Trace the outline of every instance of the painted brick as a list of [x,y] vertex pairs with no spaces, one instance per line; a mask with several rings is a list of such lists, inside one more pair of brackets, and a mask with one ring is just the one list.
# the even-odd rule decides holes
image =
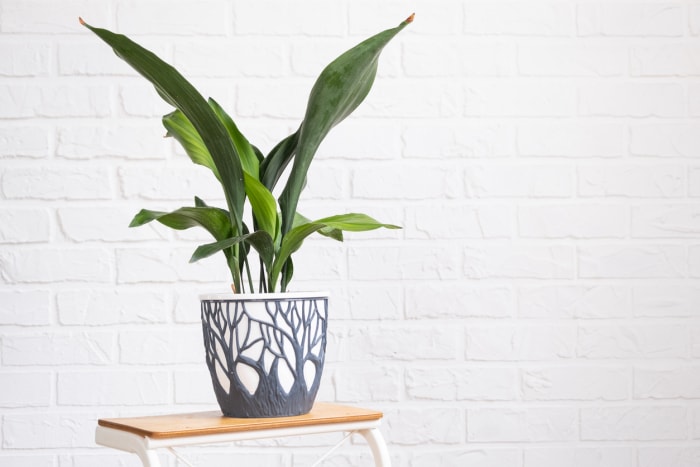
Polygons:
[[112,198],[112,177],[106,168],[96,167],[89,170],[75,168],[47,167],[45,168],[15,168],[5,170],[2,180],[2,191],[7,199],[27,199],[50,200],[66,199],[71,200],[108,199]]
[[665,318],[674,317],[696,317],[700,312],[696,304],[700,302],[700,289],[692,286],[650,285],[633,288],[633,292],[634,312],[636,316],[647,317]]
[[443,368],[434,368],[425,368],[411,369],[406,372],[406,391],[411,399],[437,400],[450,401],[456,400],[485,401],[511,400],[517,398],[517,375],[515,369],[480,367],[458,368],[453,367]]
[[202,365],[200,369],[196,370],[178,370],[173,373],[174,385],[174,397],[176,404],[207,404],[211,405],[216,404],[216,397],[212,386],[211,377],[209,372],[205,365]]
[[583,166],[578,169],[578,191],[581,196],[588,197],[619,197],[661,198],[680,197],[684,194],[685,176],[684,167],[677,165],[657,165],[653,166],[633,165],[600,165],[596,166]]
[[465,33],[470,34],[498,34],[548,36],[568,36],[574,31],[574,13],[571,5],[553,2],[538,2],[526,4],[512,2],[504,3],[471,2],[465,5]]
[[[326,2],[316,0],[299,5],[294,5],[284,2],[266,0],[257,4],[242,3],[234,5],[234,29],[237,34],[248,35],[284,36],[296,34],[316,37],[331,36],[341,36],[346,30],[346,18],[343,11]],[[324,21],[318,21],[321,17]],[[271,15],[272,10],[275,14]]]
[[467,117],[570,117],[576,112],[576,89],[571,85],[560,81],[540,80],[534,82],[509,80],[505,80],[497,82],[471,82],[466,86],[464,113]]
[[700,375],[698,366],[681,366],[683,367],[649,368],[636,368],[634,371],[634,397],[637,399],[695,399],[700,398]]
[[627,237],[629,229],[628,210],[625,206],[585,204],[587,205],[561,204],[553,205],[521,206],[518,210],[518,217],[519,233],[521,237],[530,238],[594,238]]
[[227,30],[227,2],[220,0],[199,0],[196,4],[189,2],[168,2],[162,1],[150,2],[146,5],[135,2],[120,2],[116,9],[117,29],[122,33],[131,35],[138,34],[193,35],[201,36],[214,35],[224,35]]
[[50,85],[39,87],[9,84],[0,87],[0,118],[51,117],[104,117],[110,114],[109,87],[105,86],[85,85],[81,86],[71,85]]
[[104,406],[145,405],[165,404],[170,401],[169,376],[166,371],[150,371],[146,372],[126,371],[92,371],[88,372],[63,372],[58,374],[57,391],[57,399],[58,405],[78,406]]
[[21,126],[17,127],[4,124],[4,128],[0,128],[0,158],[15,158],[19,157],[34,158],[43,158],[49,156],[49,129],[37,126]]
[[686,276],[688,272],[688,261],[686,248],[678,245],[641,245],[637,246],[623,245],[599,245],[601,246],[579,247],[578,254],[579,276],[583,278],[678,278]]
[[692,197],[700,197],[700,168],[696,167],[691,167],[688,169],[689,175],[688,174],[689,195]]
[[520,371],[520,377],[522,396],[524,400],[539,400],[546,401],[569,400],[593,400],[616,401],[628,399],[628,389],[632,380],[630,371],[622,367],[599,368],[594,367],[568,366],[566,367],[553,367],[525,368]]
[[405,2],[394,0],[385,1],[378,4],[372,1],[360,0],[348,4],[348,30],[351,35],[367,36],[387,28],[395,26],[412,12],[416,12],[416,19],[402,34],[397,40],[409,35],[450,35],[462,33],[463,1],[444,0],[437,9],[429,0],[418,0],[408,7]]
[[76,290],[60,290],[56,296],[56,305],[59,322],[63,325],[76,325],[99,326],[118,324],[141,323],[162,323],[168,320],[170,309],[168,301],[161,293],[153,291],[113,290],[78,289]]
[[[330,240],[325,240],[325,244],[316,243],[312,245],[310,240],[303,251],[298,251],[294,256],[294,266],[295,280],[321,281],[338,280],[346,276],[345,271],[347,267],[345,259],[344,247],[338,242]],[[218,278],[229,278],[230,274],[223,275]],[[220,258],[221,264],[226,264]]]
[[184,328],[160,330],[133,330],[119,334],[120,363],[128,364],[161,365],[168,364],[204,363],[204,351],[200,327],[189,326]]
[[467,327],[465,356],[468,360],[483,361],[528,361],[569,359],[574,357],[575,351],[576,329],[570,325],[475,325]]
[[689,6],[690,21],[691,31],[693,35],[700,35],[700,6],[694,4]]
[[593,319],[630,317],[632,313],[632,301],[630,289],[620,286],[592,285],[590,286],[552,286],[524,287],[518,290],[518,316],[522,318],[543,318],[556,319],[589,318]]
[[574,181],[573,174],[570,168],[561,166],[508,164],[509,165],[476,165],[467,168],[464,177],[464,184],[468,197],[479,198],[522,197],[540,198],[555,197],[567,197],[571,195],[574,189]]
[[[116,58],[110,53],[107,45],[103,43],[96,37],[89,35],[84,35],[79,42],[73,41],[62,41],[58,43],[57,58],[58,74],[66,76],[138,76],[137,72],[122,60]],[[162,58],[166,58],[162,48],[155,48],[148,45],[149,49],[153,51]]]
[[444,281],[438,284],[423,284],[419,287],[407,288],[405,293],[406,297],[405,303],[406,317],[412,319],[464,318],[469,317],[498,318],[510,317],[514,315],[514,300],[512,291],[506,287],[469,288],[462,282],[450,282]]
[[50,220],[48,211],[41,209],[0,209],[0,224],[4,228],[0,232],[0,243],[23,243],[46,242],[50,241]]
[[442,124],[437,127],[429,124],[419,125],[407,125],[403,133],[403,141],[404,145],[403,156],[409,158],[420,158],[431,159],[436,157],[445,158],[484,158],[501,157],[515,154],[515,131],[511,126],[498,123],[488,124],[468,123],[457,125]]
[[45,43],[12,43],[8,41],[0,45],[0,55],[4,58],[0,66],[0,76],[39,76],[48,74],[50,49],[49,45]]
[[700,59],[697,58],[700,54],[700,47],[688,44],[665,44],[631,48],[630,53],[630,64],[631,74],[635,76],[696,76],[700,75]]
[[616,84],[591,84],[583,85],[579,88],[578,101],[579,115],[590,117],[596,116],[601,117],[683,117],[686,113],[686,99],[683,87],[677,83],[652,83],[631,82]]
[[422,248],[418,256],[415,249],[409,248],[389,246],[381,247],[367,245],[360,247],[352,247],[348,249],[348,261],[349,277],[354,280],[378,280],[382,279],[395,280],[456,279],[458,275],[459,261],[453,248],[444,247],[436,248],[431,246]]
[[[437,239],[438,236],[443,239],[474,238],[507,238],[511,236],[514,230],[512,221],[514,214],[512,207],[506,206],[490,205],[486,207],[460,204],[454,205],[446,204],[440,206],[428,205],[419,205],[407,209],[406,238]],[[436,226],[442,224],[445,219],[451,219],[449,229],[436,231]]]
[[281,40],[276,42],[249,40],[238,40],[234,43],[226,44],[208,44],[200,42],[185,43],[176,45],[174,51],[174,66],[186,76],[200,76],[225,78],[229,80],[233,77],[275,77],[289,74],[288,51],[285,47],[285,41]]
[[517,131],[517,146],[519,154],[525,156],[550,157],[620,157],[626,153],[624,127],[618,124],[578,122],[574,124],[568,123],[548,123],[528,122],[519,125]]
[[307,199],[315,201],[320,200],[339,200],[345,198],[349,189],[348,177],[345,169],[335,167],[319,166],[315,166],[307,178],[307,185],[304,190],[304,195]]
[[358,326],[337,330],[329,330],[333,333],[329,337],[328,347],[335,347],[337,353],[343,361],[384,360],[404,361],[421,360],[442,360],[456,358],[457,354],[457,330],[448,326],[444,327],[432,326],[428,329],[421,327],[375,325],[369,326]]
[[57,210],[59,227],[64,236],[71,241],[80,242],[96,241],[111,242],[162,240],[167,239],[167,229],[156,222],[137,228],[129,228],[129,223],[137,212],[135,208],[115,208],[112,204],[98,207],[62,208]]
[[2,340],[2,361],[4,365],[28,366],[49,365],[108,365],[116,361],[116,348],[114,336],[108,332],[76,332],[70,333],[53,331],[49,333],[19,334],[5,335]]
[[0,291],[0,325],[38,326],[50,324],[51,318],[50,293],[46,290],[11,290],[7,291]]
[[663,464],[668,467],[692,467],[700,463],[700,448],[693,446],[675,446],[671,447],[661,446],[647,446],[639,448],[638,455],[639,467],[651,467]]
[[431,444],[446,445],[460,443],[463,439],[465,419],[463,412],[457,409],[439,407],[428,410],[404,409],[394,412],[385,412],[384,431],[387,442],[401,446],[422,445]]
[[[354,198],[367,199],[418,199],[456,198],[461,194],[460,177],[456,171],[445,168],[426,166],[414,166],[404,167],[399,173],[384,165],[377,165],[374,170],[353,170],[351,174],[351,193]],[[391,184],[384,183],[389,173],[393,180]]]
[[39,413],[24,414],[18,413],[4,414],[2,427],[3,439],[3,448],[12,450],[25,449],[35,450],[40,445],[43,449],[90,448],[94,448],[94,427],[96,426],[98,417],[87,413],[71,414]]
[[49,372],[41,373],[26,373],[4,372],[0,374],[0,407],[48,407],[52,398],[52,376]]
[[575,277],[575,255],[573,249],[568,246],[536,246],[486,245],[480,248],[468,247],[464,249],[463,258],[464,256],[463,277],[475,279],[498,278],[564,279]]
[[0,461],[4,467],[55,467],[54,455],[46,455],[33,453],[35,454],[0,455]]
[[82,15],[86,20],[98,25],[110,25],[110,10],[88,0],[69,0],[60,4],[38,0],[3,0],[3,10],[0,19],[0,28],[3,32],[18,33],[77,34],[75,33],[88,34],[80,27],[77,16]]
[[700,153],[700,125],[689,123],[687,124],[641,124],[631,125],[629,130],[630,146],[630,153],[636,156],[659,157],[693,157]]
[[104,123],[99,126],[72,126],[58,129],[58,140],[56,150],[56,155],[69,159],[93,159],[101,157],[115,157],[131,159],[164,159],[170,146],[164,140],[162,136],[165,131],[156,120],[146,125],[135,126],[123,125],[114,122]]
[[104,283],[110,281],[112,277],[112,261],[111,256],[106,250],[100,249],[49,249],[13,250],[5,252],[0,252],[0,277],[9,282],[16,283],[53,283],[65,281]]
[[401,369],[382,366],[367,367],[363,365],[362,367],[341,367],[334,372],[333,379],[335,390],[335,401],[361,403],[365,401],[399,401],[403,392],[402,377]]
[[[336,297],[335,293],[331,294],[330,303],[334,310],[338,307],[347,306],[349,310],[348,314],[350,318],[364,320],[385,320],[402,319],[404,311],[404,298],[401,288],[397,286],[353,285],[348,292],[347,296]],[[338,311],[333,311],[335,317]],[[410,297],[405,300],[410,300]]]
[[223,198],[223,193],[219,184],[214,183],[215,179],[210,170],[200,166],[191,166],[189,167],[165,168],[161,167],[143,168],[132,167],[120,169],[118,173],[123,197],[132,199],[136,198],[152,200],[170,200],[191,201],[195,195],[207,200]]
[[[360,122],[346,121],[341,125],[335,127],[324,140],[315,159],[319,161],[337,161],[343,159],[347,159],[355,161],[378,160],[394,160],[401,155],[401,129],[397,125],[379,122],[366,124]],[[311,167],[312,175],[318,167]]]
[[229,277],[225,263],[217,257],[203,260],[192,264],[187,263],[195,247],[191,249],[170,248],[132,249],[120,249],[116,251],[117,282],[121,284],[136,284],[146,282],[176,282],[180,281],[199,282],[212,282]]
[[545,447],[541,448],[527,448],[524,452],[524,467],[578,467],[582,466],[609,467],[637,467],[635,449],[626,447],[586,447],[566,448]]
[[580,36],[682,36],[684,32],[684,12],[682,6],[678,4],[666,3],[653,4],[637,2],[627,3],[599,3],[577,4],[577,29]]
[[688,91],[689,111],[691,116],[700,116],[700,85],[688,84]]
[[120,111],[131,117],[151,117],[160,119],[161,116],[172,112],[173,108],[163,101],[149,84],[141,81],[135,82],[124,80],[124,84],[120,84],[118,91],[118,103]]
[[372,91],[364,102],[353,114],[356,117],[372,118],[435,119],[461,116],[463,112],[462,99],[462,87],[451,81],[419,80],[422,97],[419,101],[413,98],[417,83],[406,79],[382,79],[375,82]]
[[504,408],[470,409],[467,414],[467,427],[468,441],[473,442],[559,442],[572,441],[578,439],[578,418],[576,410],[571,408],[552,408],[546,407],[526,408]]
[[632,207],[632,231],[633,237],[644,238],[672,238],[695,237],[700,233],[700,206],[686,205],[644,205]]
[[648,359],[671,358],[687,358],[690,340],[689,331],[686,326],[669,324],[657,325],[600,326],[588,325],[579,327],[576,346],[577,357],[593,359],[604,359],[608,358],[627,359],[641,358]]
[[632,440],[636,441],[655,440],[675,440],[686,439],[686,422],[687,410],[682,407],[670,406],[648,407],[631,407],[593,407],[581,409],[581,439],[587,441],[613,441]]
[[532,45],[525,44],[518,48],[517,62],[519,74],[526,76],[621,76],[627,72],[628,55],[625,47],[605,45],[571,45],[567,44],[545,45],[540,44]]
[[406,52],[411,57],[404,60],[404,68],[407,76],[414,77],[423,77],[478,76],[510,76],[514,74],[515,48],[501,44],[484,43],[476,45],[462,41],[451,41],[442,43],[443,51],[439,54],[435,54],[435,43],[422,41],[420,42],[412,42],[405,45]]
[[515,467],[522,467],[522,454],[519,449],[497,448],[491,449],[464,449],[454,450],[444,449],[434,452],[422,452],[413,456],[409,465],[411,467],[432,467],[436,465],[443,467],[461,467],[465,466],[476,467],[500,467],[504,466]]

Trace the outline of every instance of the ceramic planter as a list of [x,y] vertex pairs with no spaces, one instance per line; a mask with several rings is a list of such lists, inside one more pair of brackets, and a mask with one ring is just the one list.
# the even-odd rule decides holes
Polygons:
[[273,417],[301,415],[310,412],[319,387],[325,356],[328,298],[328,293],[284,293],[280,294],[233,294],[200,296],[204,343],[207,363],[218,402],[225,416],[248,418]]

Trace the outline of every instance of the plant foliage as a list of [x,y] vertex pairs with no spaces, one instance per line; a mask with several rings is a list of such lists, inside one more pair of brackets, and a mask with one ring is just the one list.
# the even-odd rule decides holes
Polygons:
[[[247,285],[250,292],[255,292],[249,265],[250,248],[257,252],[261,267],[258,292],[285,291],[293,273],[292,254],[300,248],[307,237],[316,232],[342,241],[342,231],[365,231],[381,228],[399,228],[393,225],[384,224],[366,215],[355,213],[336,215],[312,221],[299,214],[297,208],[310,165],[321,143],[330,130],[353,112],[369,93],[376,75],[378,60],[384,46],[414,19],[412,15],[396,27],[378,33],[345,52],[328,65],[317,79],[310,94],[304,119],[296,132],[285,138],[265,156],[244,137],[233,120],[215,100],[205,98],[176,69],[125,36],[80,22],[111,47],[117,55],[153,84],[158,94],[176,109],[161,119],[168,135],[175,138],[182,146],[192,161],[210,169],[222,186],[228,209],[209,206],[196,196],[193,207],[183,207],[171,212],[140,210],[129,226],[139,226],[155,220],[173,229],[203,228],[211,234],[215,241],[197,248],[191,259],[191,263],[222,251],[230,269],[235,290],[243,293]],[[271,193],[291,162],[289,175],[277,201]],[[252,229],[244,222],[243,213],[247,201],[252,213]]]

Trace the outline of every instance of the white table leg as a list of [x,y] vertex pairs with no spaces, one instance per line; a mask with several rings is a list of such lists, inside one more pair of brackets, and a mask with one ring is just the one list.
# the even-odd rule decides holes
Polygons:
[[96,432],[95,440],[97,444],[136,454],[140,459],[144,467],[161,467],[160,461],[155,451],[149,448],[145,438],[134,434],[119,430],[98,426]]
[[373,455],[376,467],[391,467],[391,462],[387,446],[378,428],[373,428],[369,429],[364,429],[356,431],[365,438],[369,445]]

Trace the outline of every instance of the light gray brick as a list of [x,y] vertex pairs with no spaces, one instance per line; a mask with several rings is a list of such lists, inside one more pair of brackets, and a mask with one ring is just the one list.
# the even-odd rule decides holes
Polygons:
[[48,290],[9,290],[0,292],[0,325],[40,326],[50,324],[51,320],[50,294]]
[[700,59],[697,58],[700,54],[700,47],[692,44],[675,44],[640,46],[631,48],[630,53],[631,74],[635,76],[696,76],[700,75]]
[[150,371],[146,372],[128,371],[103,371],[75,372],[59,372],[57,383],[57,404],[64,406],[99,406],[148,405],[167,404],[170,400],[169,376],[167,371]]
[[[509,206],[499,205],[479,206],[460,204],[445,204],[439,206],[431,205],[417,205],[407,209],[407,222],[405,229],[406,238],[434,239],[438,237],[442,239],[477,238],[510,238],[514,230],[513,226],[514,210]],[[449,229],[436,231],[436,226],[442,223],[446,219],[451,219]]]
[[46,158],[49,154],[49,129],[38,126],[14,126],[4,125],[0,130],[0,158]]
[[700,151],[700,125],[692,123],[684,123],[680,124],[639,124],[631,125],[629,130],[630,146],[630,153],[635,156],[656,157],[695,157]]
[[49,211],[42,209],[0,209],[0,224],[3,228],[0,232],[0,243],[27,243],[48,242],[50,239],[50,224]]
[[524,44],[518,48],[517,62],[519,74],[527,76],[623,76],[627,71],[627,48],[620,46],[602,45],[538,44],[534,45]]
[[466,86],[464,113],[466,117],[566,117],[573,116],[576,111],[576,89],[571,84],[560,81],[547,80],[527,81],[503,80],[479,81],[473,80]]
[[636,460],[636,452],[634,448],[626,447],[580,447],[570,448],[548,447],[525,448],[524,455],[524,467],[577,467],[584,466],[607,467],[637,467]]
[[402,378],[402,372],[400,368],[379,365],[369,368],[364,365],[360,367],[343,367],[337,368],[333,375],[333,380],[335,388],[335,399],[340,402],[362,403],[364,401],[389,401],[396,402],[400,400],[403,392]]
[[3,448],[9,450],[36,450],[38,445],[45,449],[94,448],[94,428],[97,424],[97,416],[83,412],[73,414],[69,413],[60,414],[54,413],[14,413],[4,415],[2,428],[3,438]]
[[106,332],[75,332],[71,333],[51,331],[42,333],[5,335],[2,340],[2,364],[14,366],[95,365],[105,366],[116,362],[116,340],[113,334]]
[[623,238],[627,236],[629,230],[628,209],[623,206],[590,204],[560,204],[554,205],[521,206],[518,211],[519,236],[527,238]]
[[517,131],[517,146],[519,154],[524,156],[541,157],[582,157],[602,157],[611,158],[624,156],[626,152],[624,127],[618,124],[577,122],[573,123],[557,123],[553,122],[541,123],[531,121],[519,125]]
[[632,231],[633,237],[642,238],[673,238],[696,237],[700,231],[700,206],[688,205],[644,205],[632,207]]
[[521,392],[524,400],[566,401],[581,400],[616,401],[628,399],[628,389],[632,380],[630,371],[623,367],[596,367],[568,366],[566,367],[527,367],[520,371]]
[[685,171],[683,166],[667,164],[650,166],[642,165],[609,165],[581,166],[578,170],[578,193],[585,197],[628,197],[651,198],[663,198],[682,197],[685,189]]
[[15,168],[5,170],[2,180],[2,191],[7,199],[22,199],[55,200],[63,199],[74,200],[110,199],[112,195],[112,176],[105,167],[96,167],[89,171],[83,169],[49,166],[44,168]]
[[550,320],[558,319],[587,318],[597,319],[630,317],[632,313],[632,300],[630,290],[622,286],[595,285],[587,286],[575,286],[552,285],[548,286],[523,287],[518,292],[518,316],[522,318],[546,318]]
[[474,279],[499,278],[562,279],[573,278],[575,274],[575,253],[570,246],[554,246],[486,245],[480,248],[470,247],[465,248],[463,254],[463,276]]
[[105,242],[121,242],[159,240],[167,239],[167,228],[155,222],[138,228],[129,228],[129,224],[138,210],[131,208],[116,208],[110,205],[98,207],[62,208],[57,210],[59,227],[64,236],[71,241],[80,242],[96,241]]
[[581,409],[581,439],[587,441],[617,441],[678,440],[685,439],[687,435],[686,424],[687,411],[684,407],[672,406],[627,406],[625,407],[593,407]]
[[348,261],[349,277],[354,280],[397,280],[454,279],[458,277],[459,259],[456,255],[453,248],[445,247],[426,247],[421,249],[420,255],[416,255],[414,249],[391,246],[365,246],[348,248]]
[[120,324],[161,323],[166,322],[170,313],[170,307],[168,301],[162,293],[154,291],[128,290],[113,290],[76,289],[72,290],[60,290],[56,296],[56,305],[59,322],[63,325],[80,325],[95,326]]
[[693,446],[646,446],[640,448],[638,452],[639,467],[653,467],[662,464],[668,467],[692,467],[700,463],[700,448]]
[[8,407],[12,408],[27,407],[49,407],[52,397],[52,375],[48,372],[39,373],[35,372],[28,373],[8,372],[0,373],[0,407]]
[[458,125],[441,124],[436,126],[427,123],[420,125],[408,124],[403,133],[404,150],[403,155],[408,158],[431,159],[435,157],[446,158],[482,158],[503,157],[515,154],[515,132],[512,126],[499,123],[466,123]]
[[687,326],[670,324],[648,325],[637,325],[633,324],[624,326],[604,325],[588,325],[579,327],[576,346],[577,357],[591,359],[642,359],[687,358],[690,341],[690,334]]
[[576,329],[571,325],[478,325],[468,326],[466,333],[466,349],[465,356],[468,360],[481,361],[525,361],[556,360],[573,358],[575,353],[575,343]]
[[600,2],[580,4],[577,7],[577,28],[579,35],[586,36],[658,36],[665,37],[682,36],[684,32],[684,12],[682,6],[678,4],[666,3],[653,4],[640,2],[622,3],[606,3]]
[[104,123],[99,126],[76,126],[62,127],[58,129],[58,140],[56,150],[57,155],[69,159],[94,159],[102,157],[115,157],[127,159],[165,159],[169,145],[163,138],[165,131],[158,121],[154,120],[148,124],[134,125],[124,125],[114,122]]
[[623,278],[627,279],[638,278],[680,278],[686,276],[688,272],[688,261],[686,248],[679,245],[603,245],[578,248],[578,258],[579,276],[583,278],[599,279],[604,278]]
[[578,438],[578,418],[576,410],[572,408],[524,407],[522,408],[503,408],[469,409],[467,415],[467,427],[468,441],[473,442],[562,442],[573,441]]
[[466,466],[475,467],[500,467],[504,466],[515,467],[523,467],[521,450],[509,448],[494,448],[492,449],[475,449],[471,450],[467,449],[441,449],[434,452],[421,452],[413,455],[410,462],[410,467],[431,467],[438,465],[445,467],[462,467]]
[[686,113],[686,100],[683,87],[680,83],[654,83],[628,82],[630,83],[608,84],[584,84],[579,88],[578,99],[579,114],[588,117],[657,117],[664,118],[683,117]]
[[406,297],[405,303],[406,315],[408,319],[431,319],[450,318],[461,319],[469,317],[496,318],[512,317],[514,313],[514,300],[512,291],[506,287],[466,287],[462,281],[449,282],[445,281],[438,284],[425,283],[419,287],[407,289],[405,293]]
[[700,314],[700,309],[696,306],[700,301],[700,288],[691,285],[685,286],[661,285],[647,285],[633,288],[634,312],[636,316],[664,318],[679,317],[694,317]]
[[470,34],[497,34],[520,35],[549,36],[568,36],[574,31],[574,13],[571,5],[561,3],[537,1],[526,4],[514,2],[503,3],[483,2],[471,2],[465,5],[465,33]]
[[48,75],[50,50],[49,44],[38,42],[20,42],[14,43],[8,41],[0,44],[0,56],[4,57],[0,65],[0,76],[43,76]]
[[110,254],[107,250],[90,248],[86,249],[63,248],[61,249],[47,249],[11,250],[0,252],[0,277],[9,282],[16,283],[46,283],[69,282],[83,282],[104,283],[110,281],[113,275],[112,270],[113,261]]
[[204,346],[202,342],[201,328],[197,326],[182,326],[176,329],[154,330],[131,330],[119,334],[119,359],[121,363],[132,365],[136,364],[147,365],[181,364],[194,363],[204,364]]
[[431,410],[403,409],[396,411],[386,412],[384,424],[385,428],[385,434],[387,442],[401,446],[414,446],[430,444],[445,445],[456,444],[463,441],[465,418],[462,410],[442,406]]
[[695,399],[700,398],[700,370],[697,366],[675,365],[670,368],[649,367],[635,368],[634,373],[634,395],[635,399]]

